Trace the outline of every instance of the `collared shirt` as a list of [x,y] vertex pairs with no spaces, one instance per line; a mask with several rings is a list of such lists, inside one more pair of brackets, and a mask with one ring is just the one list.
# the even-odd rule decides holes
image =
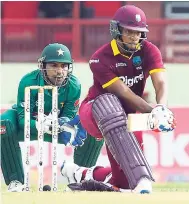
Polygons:
[[161,53],[157,47],[149,41],[145,40],[142,47],[130,57],[124,56],[126,55],[121,54],[118,48],[116,40],[112,40],[111,42],[103,46],[93,54],[89,62],[90,68],[93,74],[93,79],[94,79],[92,87],[90,89],[86,100],[93,100],[99,95],[107,92],[105,89],[116,81],[120,79],[137,95],[142,96],[147,79],[149,75],[155,72],[166,71],[163,65]]

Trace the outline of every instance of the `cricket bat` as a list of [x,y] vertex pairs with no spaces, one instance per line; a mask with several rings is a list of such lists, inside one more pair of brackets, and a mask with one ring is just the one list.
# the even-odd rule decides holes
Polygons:
[[128,131],[130,132],[139,131],[143,131],[150,130],[150,128],[148,126],[148,119],[149,113],[138,113],[136,114],[128,114],[128,119],[127,123]]

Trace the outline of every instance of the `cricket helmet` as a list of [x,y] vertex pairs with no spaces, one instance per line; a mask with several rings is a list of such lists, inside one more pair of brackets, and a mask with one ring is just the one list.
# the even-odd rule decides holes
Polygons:
[[116,12],[112,20],[110,20],[110,32],[111,36],[115,39],[120,39],[121,35],[122,37],[122,32],[123,28],[125,28],[129,30],[132,30],[141,32],[141,37],[139,42],[141,43],[142,41],[143,40],[147,38],[145,33],[150,31],[147,29],[148,25],[147,25],[145,13],[139,8],[133,5],[127,5],[119,8]]
[[56,62],[67,64],[68,64],[69,68],[67,77],[66,77],[61,86],[62,86],[66,85],[68,81],[73,70],[73,60],[71,56],[71,54],[69,50],[65,45],[57,43],[53,43],[46,46],[43,50],[39,59],[38,58],[39,68],[45,80],[48,84],[53,85],[48,78],[46,71],[46,65],[47,63]]

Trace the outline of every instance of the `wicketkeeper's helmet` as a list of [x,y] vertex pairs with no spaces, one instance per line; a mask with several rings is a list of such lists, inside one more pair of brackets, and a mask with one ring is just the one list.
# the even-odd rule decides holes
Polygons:
[[71,54],[69,50],[65,45],[57,43],[53,43],[48,45],[44,48],[40,57],[38,60],[39,65],[39,69],[40,69],[43,76],[45,80],[48,84],[53,85],[49,79],[48,78],[46,71],[46,63],[54,62],[58,62],[66,64],[68,64],[69,68],[68,74],[61,86],[65,86],[66,85],[73,70],[73,60],[71,56]]

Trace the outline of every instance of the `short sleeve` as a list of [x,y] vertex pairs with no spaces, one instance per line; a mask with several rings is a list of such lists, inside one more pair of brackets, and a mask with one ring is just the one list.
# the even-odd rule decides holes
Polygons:
[[147,50],[148,50],[146,55],[147,57],[146,61],[146,65],[145,65],[149,74],[151,74],[155,72],[165,71],[164,65],[163,63],[162,56],[160,51],[156,46],[151,43],[150,42],[150,46],[149,44]]
[[118,80],[119,79],[117,75],[111,70],[110,66],[109,66],[102,62],[98,59],[99,60],[95,60],[91,62],[91,59],[89,63],[91,71],[92,71],[94,79],[97,80],[100,85],[104,88],[108,87],[110,85],[114,82]]

